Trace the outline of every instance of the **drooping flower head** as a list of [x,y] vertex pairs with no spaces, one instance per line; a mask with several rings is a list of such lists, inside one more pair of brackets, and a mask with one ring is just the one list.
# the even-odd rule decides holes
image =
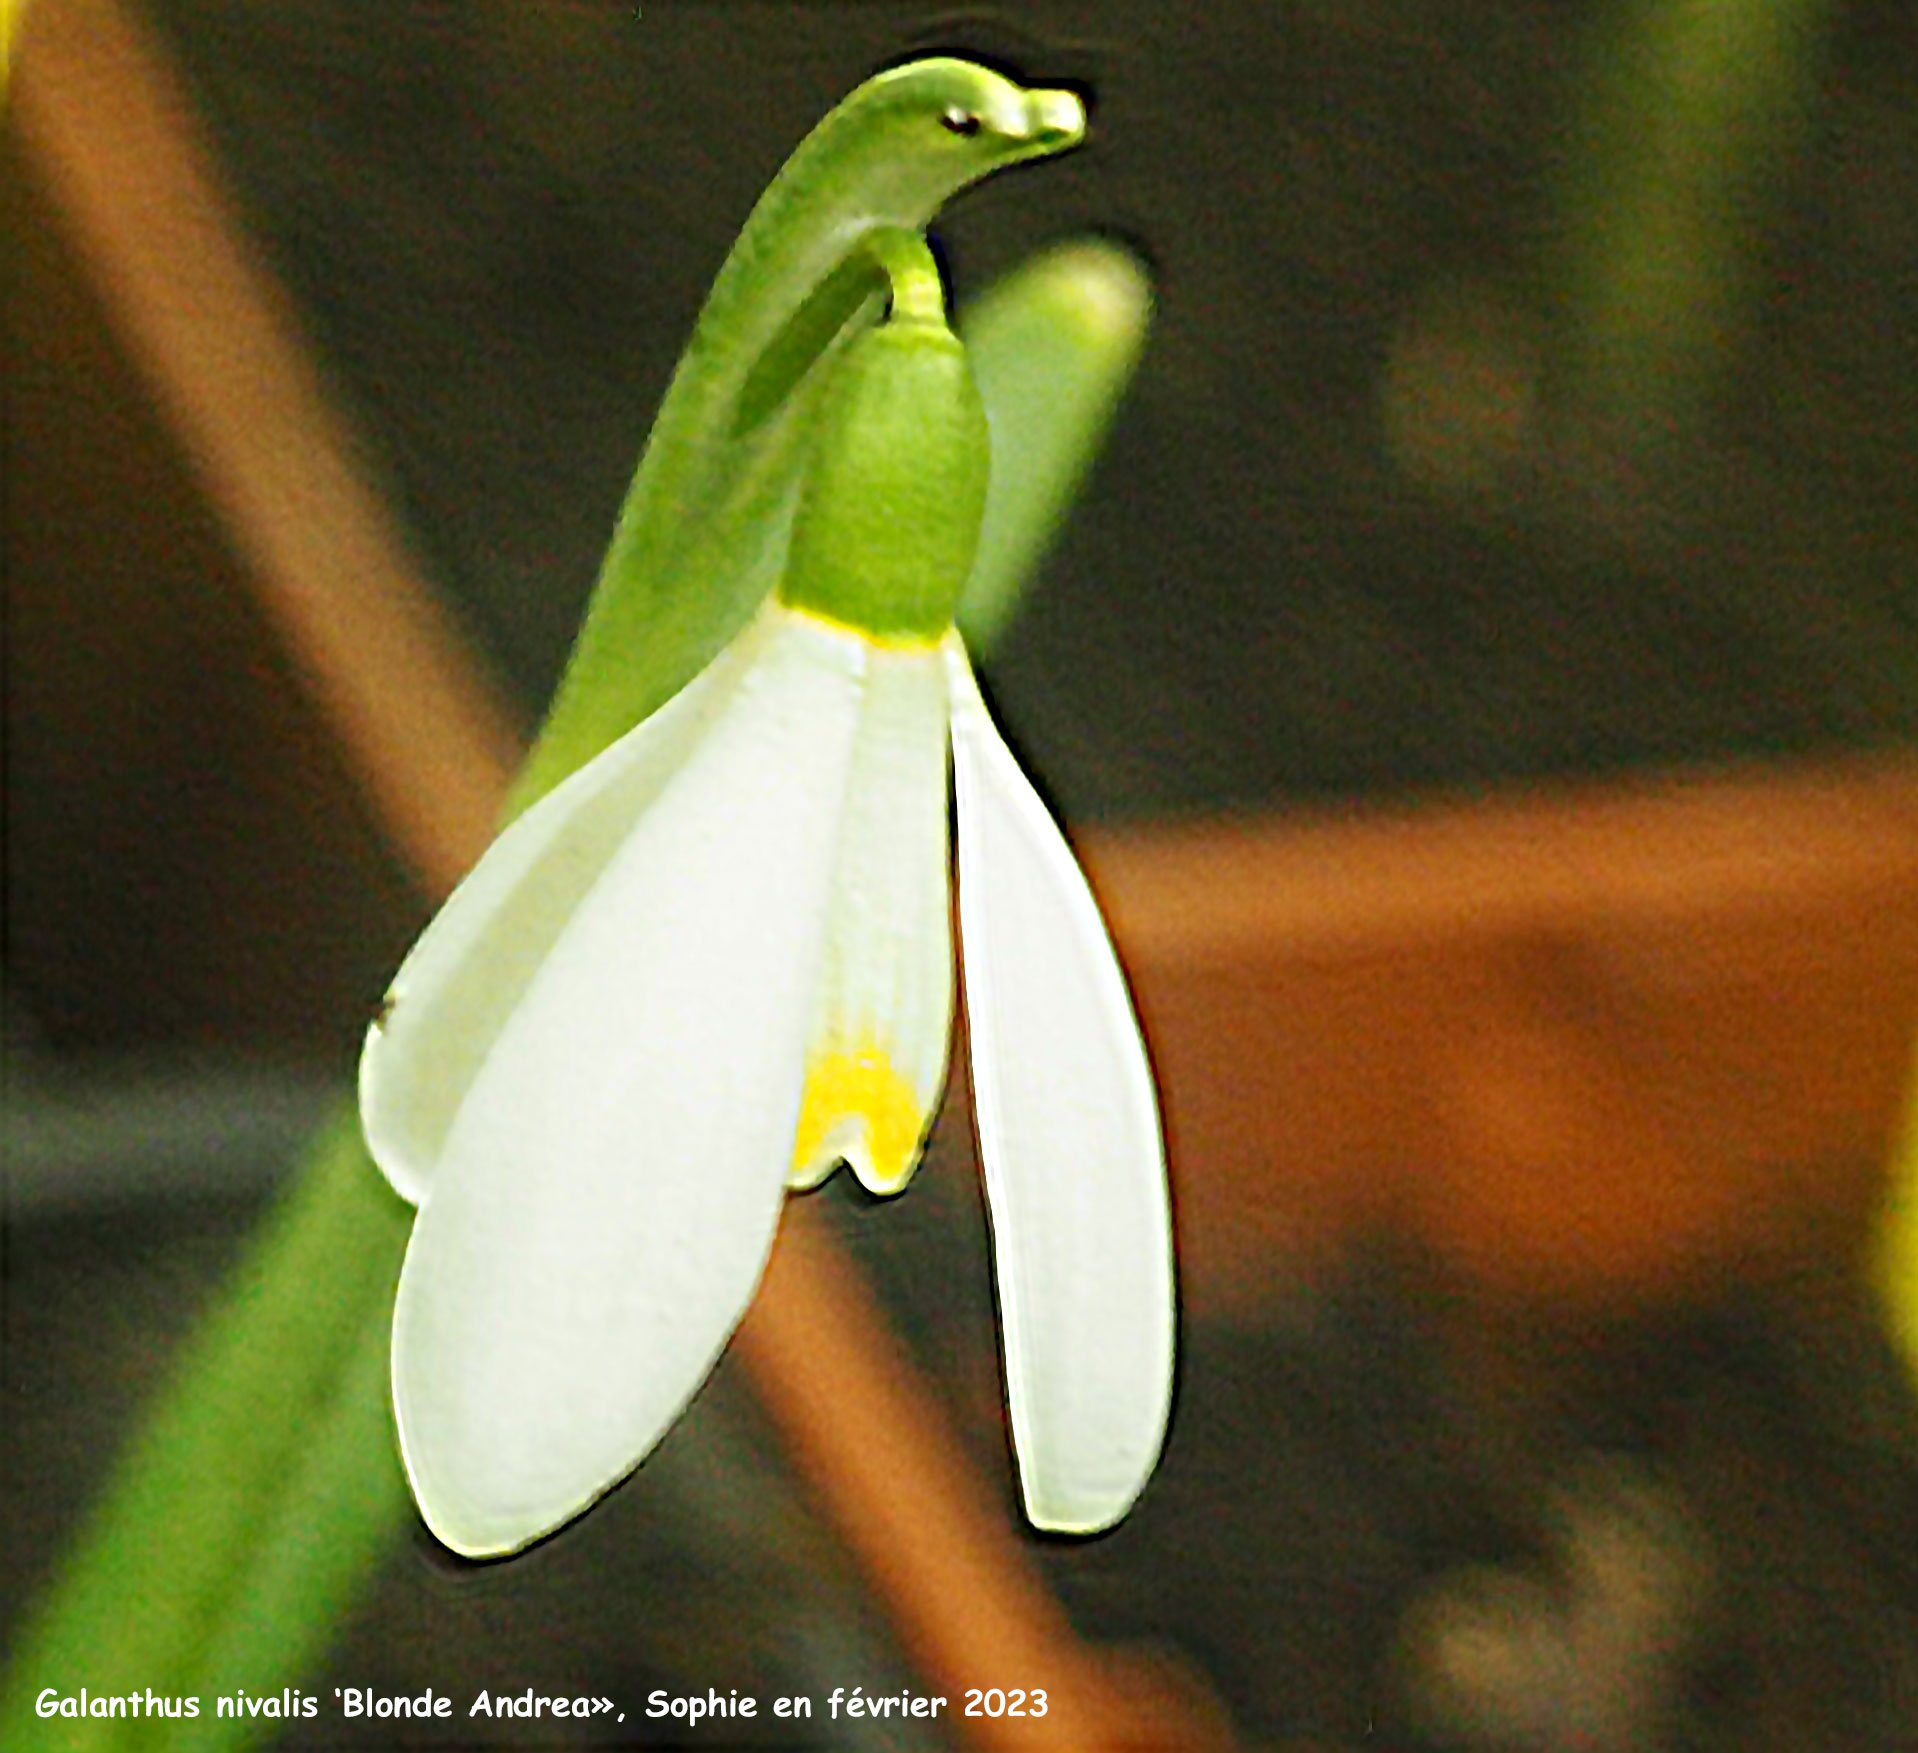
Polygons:
[[1147,1061],[1117,962],[1077,863],[988,717],[952,616],[977,544],[987,482],[988,425],[922,239],[889,229],[867,244],[891,278],[891,314],[833,358],[777,592],[716,660],[672,699],[512,822],[401,966],[361,1062],[362,1123],[381,1169],[419,1209],[396,1304],[392,1382],[406,1469],[429,1525],[470,1556],[510,1552],[571,1518],[642,1460],[696,1392],[753,1296],[788,1188],[814,1187],[843,1162],[872,1193],[897,1193],[912,1175],[944,1085],[954,1008],[948,768],[956,797],[959,938],[1016,1449],[1028,1515],[1044,1529],[1095,1532],[1126,1513],[1155,1464],[1169,1401],[1173,1346],[1172,1263],[1160,1128]]

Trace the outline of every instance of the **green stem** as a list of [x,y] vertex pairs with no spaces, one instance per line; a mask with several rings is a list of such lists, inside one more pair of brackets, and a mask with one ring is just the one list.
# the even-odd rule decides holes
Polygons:
[[1636,434],[1655,435],[1686,415],[1717,380],[1732,354],[1750,296],[1758,238],[1776,201],[1812,101],[1830,0],[1622,0],[1591,62],[1593,71],[1574,108],[1569,173],[1557,205],[1563,217],[1554,284],[1564,394],[1584,412]]
[[[393,1438],[388,1394],[391,1318],[389,1301],[383,1296],[358,1326],[336,1393],[322,1415],[309,1421],[285,1486],[262,1527],[251,1557],[185,1685],[204,1699],[237,1693],[272,1696],[318,1667],[335,1630],[356,1605],[362,1585],[415,1515]],[[182,1747],[227,1749],[247,1745],[260,1732],[245,1721],[215,1715],[204,1716],[179,1738]],[[336,1707],[329,1698],[319,1708],[329,1715]]]
[[1892,1342],[1914,1379],[1918,1379],[1918,1076],[1908,1086],[1905,1114],[1895,1143],[1889,1182],[1874,1234],[1869,1269]]
[[[294,1511],[312,1464],[314,1438],[341,1418],[364,1425],[369,1406],[379,1414],[380,1439],[351,1456],[334,1488],[355,1491],[393,1471],[383,1383],[368,1392],[361,1361],[368,1333],[385,1331],[410,1215],[379,1178],[359,1143],[356,1117],[344,1112],[316,1142],[308,1168],[266,1220],[175,1365],[170,1385],[123,1456],[86,1530],[17,1640],[0,1711],[0,1746],[14,1750],[111,1748],[168,1738],[161,1724],[122,1718],[37,1717],[33,1698],[48,1685],[65,1693],[191,1695],[201,1685],[209,1652],[231,1637],[234,1606],[253,1586],[262,1551]],[[307,1646],[325,1622],[302,1600],[295,1616]],[[392,1527],[403,1526],[404,1498],[387,1493],[383,1512]]]
[[947,327],[944,288],[938,267],[921,232],[897,227],[879,227],[867,234],[861,247],[884,274],[890,287],[891,321],[943,329]]

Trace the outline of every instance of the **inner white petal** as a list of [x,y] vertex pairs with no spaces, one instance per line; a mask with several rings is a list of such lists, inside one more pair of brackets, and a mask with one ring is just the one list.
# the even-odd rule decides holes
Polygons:
[[729,703],[767,644],[771,623],[762,618],[677,696],[511,823],[449,898],[406,957],[390,985],[382,1016],[368,1031],[359,1068],[360,1117],[371,1154],[402,1197],[419,1205],[429,1190],[448,1133],[471,1084],[533,976],[634,822],[646,811]]
[[687,760],[630,828],[597,881],[581,896],[502,1027],[447,1135],[434,1194],[417,1221],[400,1284],[394,1331],[394,1395],[405,1464],[427,1521],[447,1544],[472,1556],[514,1550],[570,1518],[641,1460],[695,1393],[751,1297],[774,1231],[797,1113],[836,846],[862,687],[861,643],[777,610],[774,636]]
[[838,853],[817,1004],[807,1059],[807,1085],[788,1178],[795,1188],[814,1186],[844,1160],[875,1194],[902,1189],[917,1162],[944,1084],[953,1000],[949,912],[947,809],[947,681],[938,647],[875,648],[871,654]]
[[1041,1529],[1089,1534],[1124,1516],[1157,1462],[1170,1404],[1175,1324],[1169,1198],[1151,1071],[1119,966],[1089,888],[1065,841],[986,714],[962,647],[949,641],[962,958],[980,1147],[991,1217],[1012,1429],[1028,1516]]

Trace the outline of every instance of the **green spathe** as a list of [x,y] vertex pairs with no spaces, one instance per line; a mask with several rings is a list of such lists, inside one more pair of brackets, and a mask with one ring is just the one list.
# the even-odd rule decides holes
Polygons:
[[986,416],[961,344],[941,322],[897,319],[857,337],[839,363],[795,518],[781,600],[881,638],[936,642],[948,629],[978,545],[988,477],[989,445]]

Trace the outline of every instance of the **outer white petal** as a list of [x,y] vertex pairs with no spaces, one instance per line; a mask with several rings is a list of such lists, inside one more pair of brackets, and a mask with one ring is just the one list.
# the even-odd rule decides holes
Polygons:
[[774,609],[775,632],[715,723],[627,835],[525,986],[449,1130],[433,1195],[416,1223],[400,1284],[394,1330],[394,1394],[405,1466],[428,1524],[453,1549],[474,1556],[510,1552],[569,1519],[639,1462],[695,1393],[751,1297],[775,1228],[797,1112],[838,825],[850,763],[865,654],[859,641]]
[[980,1145],[992,1223],[1012,1427],[1028,1517],[1041,1529],[1090,1534],[1121,1519],[1143,1488],[1161,1447],[1171,1394],[1175,1320],[1169,1203],[1158,1113],[1151,1075],[1123,978],[1091,893],[1066,843],[987,715],[961,645],[949,641],[962,955]]
[[671,701],[519,817],[502,833],[435,916],[393,977],[382,1016],[368,1031],[358,1071],[361,1124],[372,1155],[402,1198],[422,1203],[456,1113],[534,974],[634,823],[659,794],[733,696],[769,637],[768,624],[756,622],[727,653]]
[[789,1180],[795,1188],[816,1185],[843,1159],[872,1193],[899,1192],[915,1167],[944,1084],[952,1009],[947,816],[948,689],[943,652],[937,647],[873,650],[839,849],[816,1014],[807,1057],[807,1082]]

